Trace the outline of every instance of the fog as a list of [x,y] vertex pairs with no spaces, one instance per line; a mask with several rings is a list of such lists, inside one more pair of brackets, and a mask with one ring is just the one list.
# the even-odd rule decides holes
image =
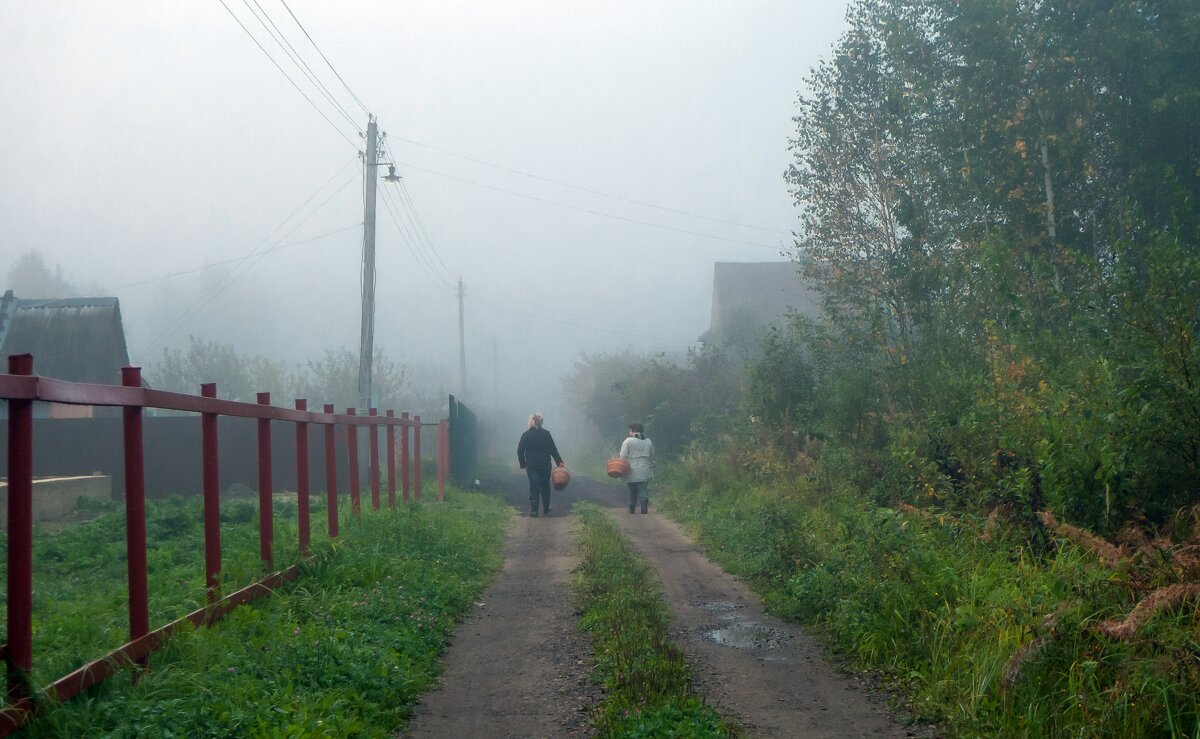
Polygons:
[[[547,414],[547,427],[565,413],[560,380],[583,351],[681,352],[708,328],[713,262],[780,260],[797,216],[783,180],[794,100],[806,74],[842,31],[844,2],[644,1],[577,3],[540,1],[330,2],[291,0],[288,5],[343,80],[343,87],[278,0],[161,3],[79,1],[0,4],[0,276],[32,248],[70,281],[120,298],[132,362],[148,365],[193,335],[275,359],[297,363],[335,346],[358,349],[362,204],[360,149],[367,116],[350,91],[377,117],[402,185],[379,183],[376,347],[458,392],[458,280],[465,284],[467,403]],[[307,81],[251,12],[262,8],[356,125]],[[306,100],[230,15],[231,10],[312,101]]]

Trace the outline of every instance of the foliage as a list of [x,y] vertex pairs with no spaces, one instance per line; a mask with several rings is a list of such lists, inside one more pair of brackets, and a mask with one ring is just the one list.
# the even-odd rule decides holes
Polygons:
[[7,273],[7,289],[13,290],[17,298],[38,299],[79,298],[84,289],[68,281],[61,266],[57,265],[51,270],[39,250],[31,249],[18,256]]
[[715,710],[705,705],[690,692],[690,672],[683,653],[669,641],[667,627],[669,618],[650,569],[635,555],[611,518],[592,504],[579,504],[575,509],[581,562],[576,572],[575,588],[584,610],[580,628],[592,634],[598,659],[596,671],[608,691],[597,721],[600,737],[719,737],[740,735],[738,728],[722,720]]
[[[304,574],[269,597],[238,608],[209,629],[185,629],[151,657],[149,670],[135,682],[114,678],[72,701],[50,708],[25,732],[31,736],[295,736],[299,735],[392,736],[437,670],[437,658],[455,623],[500,564],[498,552],[507,513],[493,498],[451,490],[443,504],[406,506],[345,520],[342,541],[322,543],[316,556],[304,564]],[[181,503],[170,503],[156,528],[166,548],[191,554],[196,544],[163,532],[191,526],[178,518]],[[66,596],[70,602],[95,596],[95,582],[80,583]]]
[[724,429],[737,405],[740,389],[739,371],[725,355],[716,349],[706,347],[689,351],[683,364],[663,355],[643,356],[628,352],[582,357],[565,383],[567,394],[603,435],[622,440],[630,422],[642,422],[660,453],[673,454],[681,450],[695,437],[714,437]]
[[1026,736],[1193,736],[1200,728],[1200,640],[1196,639],[1197,605],[1194,600],[1153,615],[1128,642],[1104,637],[1097,626],[1129,613],[1133,600],[1125,572],[1109,569],[1081,548],[1064,539],[1040,556],[1028,548],[1019,530],[989,524],[971,516],[876,507],[829,473],[758,486],[714,456],[693,455],[673,469],[664,507],[700,533],[708,551],[729,570],[748,579],[775,613],[813,626],[858,668],[879,671],[905,692],[916,719],[941,722],[947,735]]
[[[275,405],[288,405],[295,398],[309,398],[311,408],[319,409],[324,403],[332,403],[339,412],[359,405],[358,386],[359,358],[347,349],[329,350],[318,360],[310,360],[304,367],[288,368],[284,363],[255,355],[241,355],[233,346],[189,336],[189,347],[185,350],[164,348],[161,361],[147,369],[146,376],[157,389],[193,394],[198,393],[200,384],[215,382],[220,397],[254,403],[258,392],[271,392]],[[381,408],[400,408],[409,389],[407,367],[388,358],[382,350],[373,352],[372,388]]]
[[848,11],[849,29],[811,75],[798,103],[788,180],[802,214],[795,262],[822,296],[824,315],[769,337],[747,371],[747,405],[762,425],[743,442],[793,455],[810,435],[826,441],[851,478],[868,480],[878,499],[919,501],[956,510],[1007,507],[1038,533],[1037,512],[1048,506],[1084,524],[1113,532],[1130,520],[1161,526],[1180,508],[1200,501],[1194,335],[1200,312],[1200,84],[1191,69],[1200,57],[1200,5],[1172,0],[1155,4],[1053,3],[857,0]]

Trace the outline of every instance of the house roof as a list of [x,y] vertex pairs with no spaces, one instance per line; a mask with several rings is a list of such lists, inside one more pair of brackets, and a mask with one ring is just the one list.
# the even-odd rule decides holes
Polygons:
[[819,296],[803,280],[795,262],[761,262],[757,263],[717,262],[714,266],[714,274],[710,330],[717,328],[735,310],[747,311],[763,324],[771,323],[786,315],[790,309],[810,317],[816,317],[820,312]]
[[129,360],[118,299],[113,297],[56,299],[17,299],[9,289],[0,300],[0,356],[29,353],[34,356],[34,372],[38,375],[71,381],[104,384],[121,384],[120,368],[129,364]]

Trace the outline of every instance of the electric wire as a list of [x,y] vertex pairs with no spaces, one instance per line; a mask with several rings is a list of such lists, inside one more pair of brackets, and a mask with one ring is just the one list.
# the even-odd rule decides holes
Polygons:
[[317,52],[354,100],[364,112],[370,115],[370,112],[333,66],[326,56],[291,9],[286,0],[281,0],[281,2],[293,20],[301,30]]
[[310,105],[335,131],[353,147],[358,150],[359,146],[336,125],[297,84],[292,78],[271,55],[227,4],[224,0],[217,0],[247,35],[297,91]]
[[[249,256],[242,256],[210,263],[203,266],[187,270],[178,271],[117,286],[113,290],[123,290],[173,278],[197,273],[228,264],[243,262]],[[311,237],[306,239],[278,244],[268,249],[265,253],[270,253],[284,249],[313,243],[349,230],[362,228],[362,223],[360,222]]]
[[400,215],[400,209],[393,201],[391,194],[385,188],[382,199],[386,209],[394,224],[401,238],[412,255],[417,265],[425,275],[445,288],[453,290],[452,280],[449,274],[442,274],[421,247],[419,241]]
[[567,209],[668,231],[682,233],[703,238],[773,250],[777,252],[781,249],[781,245],[773,245],[710,234],[679,228],[582,207],[567,204],[490,185],[405,163],[397,163],[397,166],[402,166],[408,169],[422,172],[482,188],[504,193],[518,197]]
[[[188,307],[180,317],[151,341],[144,351],[148,353],[155,349],[165,339],[203,310],[261,261],[272,249],[260,249],[272,237],[268,236],[247,254],[239,268],[231,273],[210,293],[201,296]],[[287,238],[355,180],[358,175],[352,175],[329,196],[318,204],[281,236],[280,240]],[[305,202],[311,201],[325,186],[325,184]],[[271,232],[276,231],[292,217],[290,216]]]
[[535,174],[516,169],[399,136],[393,137],[410,144],[475,163],[535,180],[602,197],[671,213],[764,232],[792,236],[791,232],[758,226],[696,213],[617,195]]
[[446,264],[430,238],[422,220],[404,180],[399,181],[400,194],[399,198],[402,203],[407,203],[408,210],[416,224],[420,233],[423,237],[428,249],[436,259],[448,276],[452,276],[453,272]]
[[[246,6],[276,43],[309,81],[355,130],[359,130],[359,125],[349,114],[341,103],[336,99],[295,48],[270,15],[257,0],[242,0]],[[253,8],[249,3],[253,2]]]
[[[398,183],[399,192],[396,198],[399,204],[398,210],[403,210],[412,224],[416,242],[427,256],[434,269],[442,274],[452,283],[454,279],[454,271],[449,268],[434,245],[407,188],[405,180],[401,178]],[[380,161],[391,163],[391,158],[385,137],[380,146]]]
[[[551,323],[621,336],[637,336],[675,343],[680,342],[678,337],[642,331],[632,331],[626,328],[612,326],[598,323],[567,319],[558,315],[532,312],[499,304],[490,300],[475,298],[475,302],[486,304],[503,311]],[[544,307],[524,303],[530,307]]]

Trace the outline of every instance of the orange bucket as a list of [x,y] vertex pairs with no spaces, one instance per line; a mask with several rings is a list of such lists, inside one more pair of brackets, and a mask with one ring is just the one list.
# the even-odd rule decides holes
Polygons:
[[613,478],[617,478],[625,476],[631,470],[629,465],[623,458],[616,457],[608,460],[606,467],[607,475]]
[[552,487],[556,490],[562,490],[566,488],[570,479],[570,475],[567,469],[563,466],[554,468],[551,473],[551,481]]

